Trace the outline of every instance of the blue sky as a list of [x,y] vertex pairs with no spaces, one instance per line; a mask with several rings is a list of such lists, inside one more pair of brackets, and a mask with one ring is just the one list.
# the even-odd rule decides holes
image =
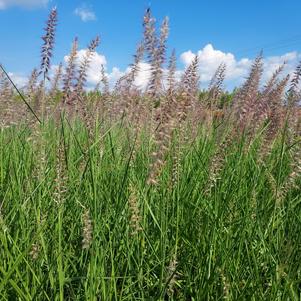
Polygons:
[[90,72],[89,80],[94,83],[97,77],[93,76],[92,72],[97,72],[98,64],[104,63],[108,74],[113,79],[124,72],[131,60],[137,44],[142,36],[142,19],[145,9],[150,6],[154,15],[159,22],[167,15],[170,19],[170,35],[168,43],[170,52],[175,47],[178,57],[178,67],[181,71],[189,62],[195,53],[199,53],[201,60],[201,79],[205,85],[208,81],[218,63],[224,61],[229,64],[229,82],[232,86],[240,82],[242,77],[246,74],[252,60],[261,49],[264,50],[266,70],[266,77],[284,60],[288,61],[287,71],[290,72],[301,57],[301,19],[299,15],[301,8],[301,1],[294,0],[286,1],[281,0],[251,1],[228,1],[222,0],[210,1],[188,0],[184,1],[174,0],[133,0],[87,1],[75,0],[71,1],[55,0],[0,0],[0,36],[2,40],[0,50],[0,61],[20,82],[35,67],[39,66],[41,39],[44,24],[51,7],[57,6],[59,17],[56,42],[55,55],[53,63],[58,64],[69,52],[73,38],[78,35],[80,49],[84,49],[90,40],[98,33],[101,37],[101,43],[95,63],[96,68]]

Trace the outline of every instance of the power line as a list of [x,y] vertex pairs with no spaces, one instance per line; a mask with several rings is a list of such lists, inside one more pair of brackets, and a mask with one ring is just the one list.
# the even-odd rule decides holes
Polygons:
[[255,53],[261,50],[261,49],[266,50],[275,50],[291,46],[297,44],[299,44],[301,41],[301,34],[298,35],[292,36],[292,37],[276,41],[271,43],[263,44],[249,48],[242,49],[235,52],[237,56],[237,54],[246,54]]

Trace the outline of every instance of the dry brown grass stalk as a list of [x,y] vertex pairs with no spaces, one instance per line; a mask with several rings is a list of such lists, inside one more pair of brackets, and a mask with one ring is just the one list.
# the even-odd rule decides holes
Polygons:
[[131,235],[135,235],[142,230],[141,224],[142,218],[139,206],[139,200],[137,190],[133,184],[131,183],[129,187],[129,193],[130,193],[128,201],[128,206],[130,218],[130,223]]
[[93,235],[92,237],[93,232],[93,228],[90,212],[87,208],[82,215],[83,228],[82,233],[82,249],[88,250],[90,247],[93,240]]
[[53,197],[56,204],[61,205],[64,203],[67,189],[67,179],[68,181],[66,164],[65,151],[63,141],[60,141],[60,143],[57,149],[56,164],[56,174],[54,182],[55,184]]
[[66,65],[63,81],[63,102],[65,103],[72,104],[72,96],[75,77],[76,69],[76,64],[78,49],[78,38],[76,37],[73,42],[71,52],[68,59],[67,66]]

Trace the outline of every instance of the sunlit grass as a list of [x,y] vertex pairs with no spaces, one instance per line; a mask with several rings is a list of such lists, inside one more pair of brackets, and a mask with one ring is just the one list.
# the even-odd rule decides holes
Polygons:
[[145,134],[139,147],[133,152],[135,145],[128,137],[127,129],[117,124],[106,129],[96,128],[94,136],[89,139],[85,127],[79,123],[65,122],[58,125],[52,122],[39,126],[35,133],[25,127],[8,128],[0,131],[0,197],[1,205],[0,292],[1,300],[244,300],[298,300],[300,296],[301,207],[300,190],[292,189],[283,197],[278,193],[289,172],[290,152],[280,134],[270,154],[262,161],[260,157],[261,134],[248,145],[241,138],[226,149],[222,168],[212,188],[208,189],[210,177],[210,163],[216,152],[216,133],[208,134],[203,129],[193,143],[181,143],[177,180],[173,179],[173,157],[179,146],[176,137],[166,159],[166,163],[157,186],[147,186],[152,141]]

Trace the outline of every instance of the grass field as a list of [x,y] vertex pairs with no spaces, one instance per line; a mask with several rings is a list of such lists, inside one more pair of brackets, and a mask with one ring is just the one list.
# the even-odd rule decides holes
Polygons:
[[[137,52],[131,73],[110,92],[104,73],[101,83],[104,90],[86,93],[84,89],[89,59],[98,43],[95,39],[84,61],[77,68],[71,58],[76,56],[76,39],[65,71],[51,89],[47,85],[47,70],[42,69],[44,75],[41,84],[32,76],[26,89],[19,94],[10,87],[8,80],[2,74],[0,149],[0,300],[255,300],[301,300],[301,209],[300,176],[301,172],[300,119],[296,88],[301,70],[297,70],[290,82],[288,77],[278,79],[281,70],[277,71],[261,90],[259,86],[263,63],[261,55],[255,60],[245,84],[235,93],[230,95],[221,90],[225,69],[220,66],[207,91],[200,94],[198,90],[197,57],[184,73],[180,85],[175,82],[173,59],[169,65],[168,89],[163,91],[159,89],[163,74],[161,69],[165,38],[163,30],[153,53],[153,71],[148,90],[140,93],[134,85],[141,49]],[[149,51],[153,23],[149,11],[145,15],[144,47]],[[53,9],[48,23],[55,17]]]
[[[179,145],[175,139],[166,159],[166,164],[160,178],[160,184],[152,188],[145,184],[147,180],[151,142],[147,137],[133,155],[134,145],[126,139],[127,135],[119,125],[109,128],[102,134],[96,134],[89,142],[86,128],[80,123],[71,126],[64,121],[60,129],[50,122],[38,127],[38,133],[33,137],[28,128],[14,128],[1,131],[0,171],[1,179],[1,299],[42,300],[68,299],[73,300],[160,300],[169,295],[178,300],[216,300],[224,298],[230,300],[298,300],[300,292],[300,221],[301,211],[299,190],[292,189],[282,197],[280,193],[289,171],[289,151],[280,136],[264,163],[259,160],[260,135],[249,146],[242,138],[226,150],[222,168],[215,182],[211,183],[209,163],[216,153],[216,133],[206,135],[201,131],[194,142],[189,145]],[[173,159],[177,146],[182,148],[178,159],[179,169],[174,180]]]

